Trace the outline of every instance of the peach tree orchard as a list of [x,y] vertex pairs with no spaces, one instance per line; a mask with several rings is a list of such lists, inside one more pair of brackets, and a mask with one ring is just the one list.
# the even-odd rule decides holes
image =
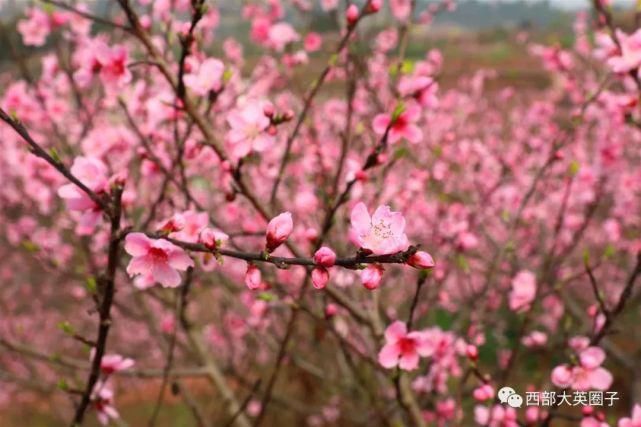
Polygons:
[[[542,46],[521,35],[519,43],[547,69],[551,84],[542,90],[486,89],[493,71],[472,72],[451,88],[438,87],[446,62],[438,50],[425,50],[418,58],[405,55],[416,33],[429,27],[433,18],[456,8],[455,2],[300,0],[244,1],[237,16],[221,16],[215,2],[200,0],[114,0],[99,14],[90,2],[47,0],[26,7],[13,29],[5,26],[3,48],[12,59],[0,78],[0,255],[0,310],[0,412],[26,407],[48,413],[51,425],[173,425],[177,405],[197,426],[326,425],[641,426],[641,338],[638,326],[641,297],[641,158],[641,31],[619,25],[607,0],[595,0],[591,12],[578,15],[571,47]],[[508,385],[524,398],[522,406],[505,404],[498,391]],[[219,34],[221,20],[231,20],[241,34],[236,38]],[[334,30],[313,31],[319,13]]]

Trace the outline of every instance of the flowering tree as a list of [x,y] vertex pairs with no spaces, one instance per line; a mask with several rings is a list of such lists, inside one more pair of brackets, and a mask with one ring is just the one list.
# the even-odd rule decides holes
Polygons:
[[[118,0],[99,16],[88,3],[47,0],[27,9],[16,25],[23,45],[38,48],[28,64],[10,36],[6,40],[14,67],[1,76],[0,118],[1,239],[0,405],[49,401],[51,417],[71,425],[124,423],[128,418],[118,401],[139,390],[146,392],[131,411],[132,425],[175,425],[167,405],[187,408],[195,425],[522,425],[641,426],[641,348],[635,322],[639,317],[641,258],[641,110],[641,31],[626,31],[618,27],[607,0],[594,0],[594,19],[579,15],[571,48],[521,42],[549,71],[551,86],[535,93],[485,89],[492,71],[478,71],[451,88],[438,90],[443,58],[439,50],[427,50],[417,60],[406,57],[413,30],[428,26],[436,15],[454,9],[454,2],[299,0],[244,1],[239,27],[248,29],[239,39],[219,35],[220,14],[214,3],[203,0]],[[310,18],[320,8],[335,30],[317,33]],[[521,408],[511,396],[518,391],[525,399]],[[565,406],[559,396],[573,396]]]

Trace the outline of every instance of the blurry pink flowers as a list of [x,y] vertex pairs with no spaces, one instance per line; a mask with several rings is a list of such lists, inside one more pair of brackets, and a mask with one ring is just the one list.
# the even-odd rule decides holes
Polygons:
[[426,357],[432,355],[433,351],[432,347],[424,335],[420,332],[407,332],[406,324],[400,321],[395,321],[385,330],[385,339],[386,343],[379,353],[378,358],[380,364],[384,367],[388,369],[398,366],[404,370],[415,370],[418,366],[420,356]]
[[110,374],[128,369],[134,366],[135,362],[134,359],[126,358],[118,354],[107,354],[102,357],[101,363],[101,370],[104,375],[110,375]]
[[423,138],[423,134],[421,130],[415,123],[419,120],[421,111],[417,105],[411,105],[395,117],[389,114],[380,114],[375,117],[372,124],[374,131],[379,135],[384,135],[389,125],[390,128],[388,137],[391,144],[397,143],[404,138],[413,143],[418,143]]
[[280,52],[284,49],[286,45],[300,40],[300,36],[294,29],[291,25],[285,22],[280,22],[270,27],[268,31],[268,40],[271,47]]
[[125,243],[125,248],[126,252],[133,256],[127,268],[127,273],[131,276],[139,274],[151,279],[165,287],[177,287],[180,283],[181,279],[177,270],[185,271],[189,267],[194,267],[193,260],[187,255],[183,249],[164,239],[151,239],[142,233],[132,233],[127,235]]
[[534,299],[536,294],[536,277],[531,271],[521,271],[516,275],[512,281],[512,290],[509,296],[509,306],[511,310],[518,311],[527,310]]
[[24,44],[28,46],[43,46],[51,30],[51,23],[48,14],[38,8],[33,7],[28,9],[27,12],[28,20],[20,20],[17,25],[18,30],[22,36]]
[[637,30],[633,35],[629,35],[618,29],[615,34],[619,41],[621,48],[619,52],[608,59],[608,63],[614,72],[619,73],[624,73],[636,70],[641,66],[641,30]]
[[609,371],[601,367],[605,359],[605,353],[601,348],[592,346],[586,348],[579,352],[578,357],[580,363],[576,366],[571,366],[566,364],[558,366],[552,371],[551,378],[552,382],[558,387],[565,388],[569,387],[573,389],[582,391],[594,389],[597,390],[607,390],[612,383],[613,379]]
[[226,141],[231,146],[232,154],[237,158],[241,158],[247,155],[252,151],[261,152],[271,147],[274,142],[274,137],[267,132],[271,124],[270,120],[265,114],[263,108],[256,103],[250,103],[243,108],[234,110],[228,115],[227,119],[230,129],[226,135]]
[[641,427],[641,405],[635,404],[633,408],[631,418],[626,417],[619,420],[618,427]]
[[[76,231],[81,235],[87,235],[92,233],[101,216],[101,211],[98,205],[82,190],[74,184],[65,184],[59,188],[58,195],[65,200],[69,209],[73,211],[82,212]],[[72,174],[82,182],[86,186],[95,193],[105,192],[108,187],[108,173],[106,165],[99,159],[91,157],[77,157],[74,162],[70,170]]]
[[110,419],[119,419],[119,414],[113,405],[113,392],[110,386],[99,380],[95,385],[91,395],[91,400],[96,410],[99,422],[103,425],[109,424]]
[[406,250],[410,246],[405,231],[405,220],[403,216],[400,212],[392,212],[389,206],[379,206],[371,217],[364,203],[360,202],[352,209],[351,216],[351,237],[354,242],[362,248],[368,250],[377,255],[391,254]]
[[212,90],[216,91],[220,89],[222,85],[222,80],[224,72],[224,65],[220,60],[213,58],[209,58],[204,60],[201,64],[194,64],[192,72],[184,76],[184,85],[200,96],[205,96]]

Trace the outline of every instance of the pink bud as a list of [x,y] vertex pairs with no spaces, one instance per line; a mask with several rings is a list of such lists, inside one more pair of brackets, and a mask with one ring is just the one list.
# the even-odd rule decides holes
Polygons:
[[358,8],[355,4],[351,4],[348,8],[346,12],[346,17],[348,25],[352,26],[355,25],[358,20],[359,16],[359,12]]
[[372,13],[376,13],[381,10],[382,4],[382,0],[371,0],[368,7],[368,12]]
[[325,313],[326,317],[331,317],[337,314],[338,312],[338,308],[335,304],[331,303],[328,303],[325,309]]
[[167,315],[162,318],[162,319],[160,323],[160,328],[163,333],[168,334],[172,333],[174,331],[175,325],[175,321],[173,315]]
[[294,111],[290,109],[287,109],[283,114],[283,120],[288,121],[292,120],[294,117]]
[[273,104],[270,102],[268,102],[263,105],[263,112],[266,117],[271,118],[272,118],[275,112],[275,110]]
[[470,359],[474,361],[478,359],[479,354],[478,349],[476,346],[472,345],[468,345],[466,348],[466,356]]
[[377,264],[371,264],[361,271],[361,277],[363,285],[369,290],[377,289],[381,281],[384,269],[381,265]]
[[272,252],[286,240],[293,230],[293,224],[292,217],[290,212],[286,212],[278,215],[269,222],[266,233],[266,248],[268,252]]
[[355,175],[356,180],[363,182],[367,181],[368,177],[366,172],[362,170],[360,170],[356,172]]
[[434,267],[434,262],[432,256],[428,253],[423,251],[419,251],[414,254],[408,259],[407,264],[415,268],[420,269],[430,269]]
[[315,267],[312,271],[311,275],[313,287],[317,289],[324,289],[329,280],[329,274],[327,269],[323,267]]
[[336,259],[336,254],[330,248],[326,247],[322,247],[316,251],[313,258],[315,263],[320,266],[328,268],[334,266]]
[[270,125],[266,130],[266,131],[270,136],[274,136],[278,133],[277,132],[276,126],[272,125]]
[[161,232],[170,233],[181,231],[185,226],[185,221],[184,217],[180,214],[176,214],[173,216],[163,224],[159,227]]
[[245,277],[245,284],[250,290],[254,290],[259,288],[261,284],[262,278],[260,270],[253,264],[248,264],[248,266]]
[[488,384],[483,384],[483,385],[477,388],[473,391],[473,396],[476,400],[480,401],[484,401],[490,399],[494,397],[494,390],[492,386]]
[[213,250],[219,248],[223,244],[229,239],[228,235],[218,230],[217,230],[208,227],[203,229],[200,233],[199,237],[199,241],[209,249]]

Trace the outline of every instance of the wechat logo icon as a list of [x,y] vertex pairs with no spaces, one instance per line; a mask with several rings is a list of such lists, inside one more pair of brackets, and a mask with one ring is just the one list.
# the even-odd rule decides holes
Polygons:
[[516,392],[513,388],[509,387],[502,387],[498,392],[498,398],[503,405],[507,403],[510,407],[515,408],[520,408],[523,404],[523,397],[516,393]]

